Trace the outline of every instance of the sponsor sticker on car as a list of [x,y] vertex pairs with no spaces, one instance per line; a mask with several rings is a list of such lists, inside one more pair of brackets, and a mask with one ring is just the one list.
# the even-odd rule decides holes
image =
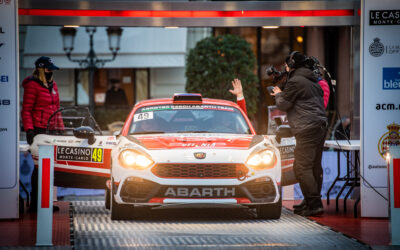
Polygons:
[[179,105],[162,105],[146,107],[142,108],[139,112],[160,111],[165,110],[179,110],[186,109],[190,110],[203,109],[226,111],[234,112],[235,109],[233,107],[229,107],[220,105],[208,105],[188,104],[181,104]]
[[56,155],[56,160],[70,161],[89,162],[99,163],[103,163],[103,161],[104,153],[102,148],[97,148],[77,147],[57,146]]
[[291,146],[279,146],[278,148],[280,152],[281,159],[287,159],[294,158],[294,150],[295,146],[293,145],[289,145]]
[[142,112],[144,113],[139,113],[134,115],[134,122],[140,121],[153,119],[154,118],[153,113],[154,112]]

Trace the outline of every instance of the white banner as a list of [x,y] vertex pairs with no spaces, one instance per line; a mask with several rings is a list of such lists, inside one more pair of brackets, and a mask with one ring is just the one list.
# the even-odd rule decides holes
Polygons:
[[361,28],[361,176],[361,215],[365,217],[388,217],[388,172],[385,160],[385,155],[390,145],[399,145],[400,141],[399,131],[400,125],[400,6],[400,0],[363,0],[361,12],[362,17]]
[[0,206],[0,218],[18,218],[19,172],[19,155],[18,151],[19,131],[19,100],[18,96],[19,94],[18,87],[19,83],[18,76],[18,48],[17,44],[18,40],[17,9],[17,0],[0,0],[0,143],[0,195],[1,199]]
[[391,191],[390,200],[390,221],[391,245],[400,246],[400,146],[391,146],[390,149],[389,169],[390,183],[390,193]]

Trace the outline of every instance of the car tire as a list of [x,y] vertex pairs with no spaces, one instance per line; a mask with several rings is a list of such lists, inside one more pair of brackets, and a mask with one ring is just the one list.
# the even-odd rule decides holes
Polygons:
[[272,204],[268,204],[258,205],[256,208],[257,214],[257,218],[260,219],[278,219],[281,217],[282,207],[282,195],[281,188],[279,188],[280,193],[280,197],[277,203]]
[[111,193],[110,189],[106,188],[105,191],[105,208],[106,210],[110,210],[111,203],[110,199],[111,195]]
[[134,206],[132,205],[123,204],[119,204],[115,201],[113,189],[110,193],[111,199],[111,208],[110,206],[111,214],[111,220],[126,220],[133,219],[134,217]]

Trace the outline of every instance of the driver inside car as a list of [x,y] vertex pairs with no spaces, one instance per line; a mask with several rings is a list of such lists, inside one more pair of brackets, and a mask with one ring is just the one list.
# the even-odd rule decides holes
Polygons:
[[173,128],[174,132],[181,132],[196,131],[198,130],[197,121],[191,110],[180,110],[172,117],[171,121],[171,125]]
[[214,113],[214,117],[210,121],[210,126],[208,130],[211,132],[224,133],[233,133],[237,132],[235,126],[235,117],[234,113],[227,111],[219,111]]
[[155,117],[154,119],[151,119],[139,121],[137,123],[137,128],[135,129],[135,133],[146,132],[158,132],[162,133],[166,132],[167,127],[166,125],[166,121],[163,119],[159,117]]

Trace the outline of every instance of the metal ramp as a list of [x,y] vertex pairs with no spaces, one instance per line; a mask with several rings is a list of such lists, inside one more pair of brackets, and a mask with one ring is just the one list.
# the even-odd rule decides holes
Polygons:
[[283,249],[320,249],[324,248],[351,249],[369,249],[369,247],[317,223],[300,216],[294,215],[291,211],[284,209],[280,220],[263,220],[255,219],[255,212],[250,209],[205,208],[201,209],[169,209],[145,210],[141,211],[138,219],[126,221],[111,221],[109,211],[105,210],[103,201],[72,201],[74,235],[73,247],[77,249],[99,249],[122,248],[155,249],[260,249],[278,248]]

